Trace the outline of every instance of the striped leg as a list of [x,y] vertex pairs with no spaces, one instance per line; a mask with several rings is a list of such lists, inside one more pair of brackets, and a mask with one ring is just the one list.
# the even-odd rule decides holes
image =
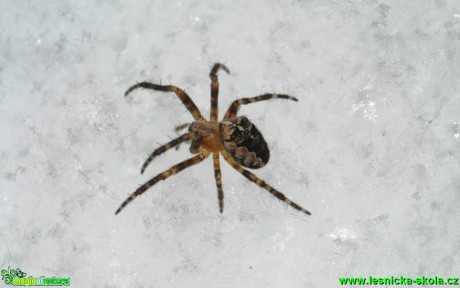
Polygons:
[[190,123],[184,123],[186,124],[182,124],[175,127],[175,131],[177,132],[181,131],[186,128],[187,128],[192,124]]
[[144,163],[141,169],[141,173],[142,175],[149,164],[154,158],[172,148],[178,145],[183,142],[193,139],[195,135],[195,134],[190,132],[188,133],[183,135],[156,149],[148,158]]
[[181,89],[175,86],[168,85],[162,86],[164,85],[159,85],[147,82],[142,82],[131,86],[125,93],[125,97],[134,90],[140,88],[149,89],[157,91],[169,92],[173,92],[179,97],[182,102],[191,113],[196,120],[200,120],[204,119],[199,110],[195,104],[189,96]]
[[238,164],[227,154],[223,152],[224,159],[235,169],[245,177],[252,182],[265,189],[277,198],[282,201],[299,211],[308,215],[311,215],[311,213],[294,202],[286,197],[286,196],[279,191],[275,189],[264,181],[257,177],[256,175],[245,169]]
[[218,192],[218,196],[219,206],[220,213],[223,213],[224,203],[224,194],[223,192],[221,178],[222,178],[221,173],[220,166],[219,153],[213,153],[213,159],[215,176],[216,184]]
[[172,166],[171,168],[159,174],[144,184],[140,187],[125,200],[116,211],[115,214],[120,213],[122,209],[138,196],[142,194],[151,187],[161,180],[165,180],[171,176],[176,174],[185,169],[191,166],[199,163],[203,161],[206,157],[203,153],[196,156]]
[[292,100],[297,102],[298,100],[297,98],[287,95],[281,94],[277,94],[271,93],[273,94],[266,94],[254,97],[248,98],[244,98],[233,101],[229,108],[228,109],[224,117],[224,119],[235,117],[238,111],[240,105],[244,105],[257,102],[262,101],[273,99],[285,99]]
[[218,102],[219,84],[218,79],[217,72],[221,69],[228,73],[230,73],[229,69],[224,65],[219,63],[216,63],[211,70],[210,75],[211,81],[212,79],[211,86],[211,108],[210,121],[217,121],[218,113]]

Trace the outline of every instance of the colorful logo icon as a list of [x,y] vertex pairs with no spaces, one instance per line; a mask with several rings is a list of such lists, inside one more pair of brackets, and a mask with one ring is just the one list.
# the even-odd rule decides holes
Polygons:
[[43,276],[37,278],[30,276],[27,278],[25,278],[27,274],[19,269],[11,269],[9,265],[7,270],[5,269],[1,270],[2,279],[7,285],[20,286],[70,286],[70,278],[45,277]]

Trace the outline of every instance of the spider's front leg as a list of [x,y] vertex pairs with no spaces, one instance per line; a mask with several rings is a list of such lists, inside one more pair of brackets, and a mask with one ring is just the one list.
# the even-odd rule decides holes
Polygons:
[[125,92],[125,96],[127,96],[134,90],[140,88],[149,89],[157,91],[170,92],[174,92],[179,98],[186,107],[191,113],[196,120],[202,120],[204,119],[196,105],[193,101],[185,91],[175,86],[169,85],[160,85],[152,83],[146,82],[142,82],[132,86]]
[[267,100],[276,99],[285,99],[294,101],[298,102],[298,99],[292,96],[281,94],[271,93],[273,94],[265,94],[254,97],[246,98],[239,99],[232,102],[232,103],[228,109],[223,119],[228,119],[236,116],[237,113],[240,106],[248,104]]
[[143,174],[145,170],[152,160],[159,155],[176,146],[177,146],[182,143],[190,140],[195,138],[197,133],[191,132],[188,133],[183,135],[177,138],[158,148],[152,153],[144,163],[141,169],[141,174]]
[[226,152],[222,152],[224,158],[232,167],[249,180],[259,186],[265,189],[277,198],[290,206],[303,213],[308,215],[312,215],[309,211],[305,209],[288,198],[282,193],[274,188],[251,172],[245,169],[235,162]]
[[200,154],[189,159],[179,163],[173,166],[169,169],[159,174],[144,184],[140,187],[125,200],[116,211],[115,214],[120,213],[126,205],[127,205],[132,201],[138,196],[142,194],[151,187],[160,181],[165,180],[171,176],[176,174],[185,169],[189,167],[197,164],[201,162],[209,156],[204,154]]

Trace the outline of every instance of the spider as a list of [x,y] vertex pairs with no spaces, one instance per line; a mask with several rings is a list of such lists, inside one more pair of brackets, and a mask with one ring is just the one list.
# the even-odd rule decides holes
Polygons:
[[126,97],[133,91],[139,88],[175,93],[195,119],[194,122],[181,125],[175,129],[179,131],[188,127],[188,132],[153,151],[141,168],[141,175],[155,157],[184,142],[190,142],[190,152],[197,155],[173,166],[169,169],[157,175],[141,186],[135,191],[120,205],[115,214],[119,213],[132,201],[160,181],[178,173],[185,169],[201,162],[212,154],[220,213],[223,213],[224,205],[224,195],[222,187],[219,153],[236,170],[250,181],[265,189],[279,199],[295,209],[308,215],[312,214],[294,202],[251,172],[243,168],[258,169],[267,164],[270,155],[268,147],[261,133],[251,121],[246,116],[237,116],[238,109],[242,105],[273,99],[284,99],[298,101],[295,97],[282,94],[265,94],[249,98],[244,98],[233,101],[224,116],[222,121],[218,123],[218,102],[219,84],[217,72],[221,69],[230,74],[229,69],[223,64],[215,63],[210,71],[211,85],[211,106],[210,121],[206,120],[190,97],[184,90],[172,85],[160,85],[147,82],[143,82],[133,85],[125,93]]

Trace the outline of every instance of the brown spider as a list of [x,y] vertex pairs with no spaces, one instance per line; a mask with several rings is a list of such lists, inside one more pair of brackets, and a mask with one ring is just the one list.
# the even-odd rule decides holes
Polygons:
[[268,162],[270,153],[266,143],[260,131],[244,116],[236,116],[239,106],[271,99],[285,99],[298,101],[295,97],[279,94],[266,94],[249,98],[244,98],[233,101],[223,118],[222,122],[217,122],[218,112],[218,99],[219,85],[217,73],[221,69],[230,74],[229,70],[224,64],[216,63],[210,71],[211,85],[211,106],[210,121],[206,120],[190,97],[180,88],[170,85],[164,86],[146,82],[142,82],[132,86],[125,93],[125,97],[135,89],[142,88],[166,92],[174,92],[194,117],[195,121],[191,123],[178,126],[175,130],[180,130],[187,127],[189,132],[156,149],[146,160],[141,169],[142,175],[151,161],[157,156],[178,145],[183,142],[190,141],[190,152],[197,155],[173,166],[169,169],[159,174],[141,186],[125,200],[115,212],[116,215],[135,198],[143,193],[158,182],[178,173],[183,170],[205,160],[212,152],[220,212],[222,214],[224,204],[223,200],[224,196],[222,187],[219,152],[229,164],[246,178],[269,192],[292,207],[308,215],[312,214],[289,199],[283,194],[252,173],[241,166],[253,169],[261,168]]

